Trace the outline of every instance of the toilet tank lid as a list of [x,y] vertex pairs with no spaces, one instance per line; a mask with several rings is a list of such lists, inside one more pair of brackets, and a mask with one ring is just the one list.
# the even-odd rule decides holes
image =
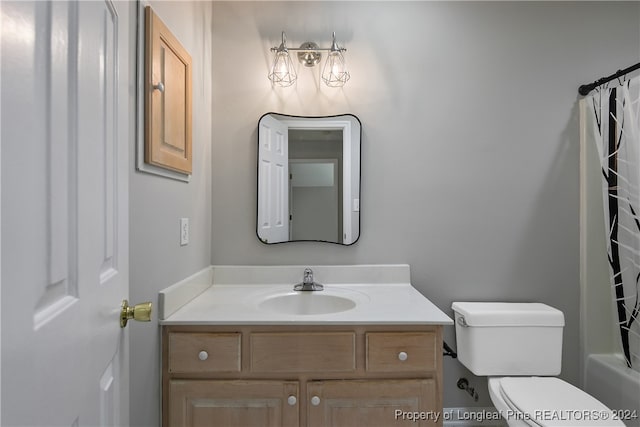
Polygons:
[[562,311],[541,303],[519,303],[497,302],[452,302],[452,309],[464,318],[464,323],[469,326],[482,326],[486,327],[495,326],[535,326],[558,327],[564,326],[564,316]]

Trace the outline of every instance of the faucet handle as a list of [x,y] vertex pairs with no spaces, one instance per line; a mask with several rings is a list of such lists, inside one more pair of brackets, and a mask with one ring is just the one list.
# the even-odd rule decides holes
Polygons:
[[309,268],[305,268],[303,276],[303,282],[299,283],[294,286],[294,291],[319,291],[323,290],[323,284],[315,283],[313,279],[313,271]]
[[303,276],[303,283],[313,283],[313,273],[312,269],[308,268],[305,268]]

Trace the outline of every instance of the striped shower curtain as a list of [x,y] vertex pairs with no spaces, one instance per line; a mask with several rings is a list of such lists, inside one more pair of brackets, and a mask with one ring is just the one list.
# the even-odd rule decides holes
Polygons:
[[640,321],[639,317],[640,305],[639,297],[640,293],[640,77],[622,82],[620,86],[609,88],[601,88],[585,99],[587,107],[586,121],[587,137],[595,143],[598,151],[602,172],[602,182],[605,220],[607,233],[607,248],[611,287],[619,328],[621,345],[627,365],[640,372]]

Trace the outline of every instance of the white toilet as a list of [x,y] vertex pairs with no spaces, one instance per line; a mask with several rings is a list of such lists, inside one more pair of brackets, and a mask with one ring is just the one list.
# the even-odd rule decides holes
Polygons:
[[488,383],[490,397],[496,408],[510,426],[624,426],[621,420],[616,419],[612,411],[596,399],[578,388],[554,376],[561,372],[562,338],[564,317],[562,312],[545,304],[531,303],[453,302],[452,307],[455,313],[456,338],[458,358],[470,371],[479,376],[489,376]]

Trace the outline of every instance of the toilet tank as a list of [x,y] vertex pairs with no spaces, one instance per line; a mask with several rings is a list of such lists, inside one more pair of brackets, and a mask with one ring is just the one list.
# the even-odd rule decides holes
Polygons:
[[562,334],[564,323],[564,316],[561,311],[547,305],[539,303],[458,302],[454,302],[451,307],[454,310],[458,359],[473,373],[480,376],[557,375],[561,372]]

